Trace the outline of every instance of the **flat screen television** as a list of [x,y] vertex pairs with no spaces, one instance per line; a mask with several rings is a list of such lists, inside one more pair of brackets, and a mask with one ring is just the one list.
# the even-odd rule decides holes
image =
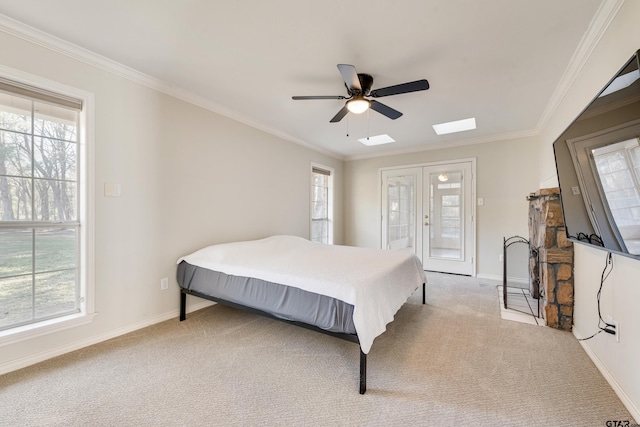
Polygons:
[[572,241],[593,246],[640,260],[640,80],[639,61],[640,51],[637,51],[605,87],[560,136],[553,144],[561,198],[567,236]]

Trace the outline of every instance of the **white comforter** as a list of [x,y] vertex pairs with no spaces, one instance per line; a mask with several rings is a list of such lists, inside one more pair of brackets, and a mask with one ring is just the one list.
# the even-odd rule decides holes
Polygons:
[[368,353],[375,338],[386,330],[386,325],[393,320],[395,314],[408,298],[426,279],[420,260],[409,250],[394,251],[319,244],[294,236],[274,236],[260,240],[222,244],[206,247],[180,259],[178,263],[184,260],[190,264],[231,275],[249,277],[295,287],[341,300],[354,306],[353,319],[363,353]]

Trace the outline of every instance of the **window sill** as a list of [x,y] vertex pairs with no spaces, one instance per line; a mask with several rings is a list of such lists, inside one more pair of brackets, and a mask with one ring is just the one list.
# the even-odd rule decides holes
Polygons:
[[96,313],[89,314],[79,313],[71,315],[32,324],[11,329],[0,332],[0,347],[22,341],[71,328],[87,324],[93,321]]

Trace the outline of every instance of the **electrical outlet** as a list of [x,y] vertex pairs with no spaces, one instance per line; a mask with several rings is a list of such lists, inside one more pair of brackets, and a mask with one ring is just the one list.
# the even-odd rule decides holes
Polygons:
[[614,327],[615,332],[614,336],[617,342],[620,342],[620,334],[619,325],[618,321],[613,320],[613,318],[611,315],[607,315],[607,323],[615,326]]
[[160,281],[160,289],[163,290],[167,290],[168,288],[168,278],[162,278]]
[[620,343],[620,334],[619,323],[616,321],[612,321],[611,324],[615,326],[615,335],[616,342]]
[[504,254],[499,254],[499,262],[503,262],[504,260]]

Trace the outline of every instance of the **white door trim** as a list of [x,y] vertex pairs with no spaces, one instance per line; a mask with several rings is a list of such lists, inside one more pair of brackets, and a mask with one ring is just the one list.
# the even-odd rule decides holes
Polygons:
[[[452,164],[470,162],[472,172],[471,193],[471,210],[472,220],[471,231],[473,235],[473,243],[470,248],[472,260],[472,277],[476,277],[477,273],[477,211],[476,207],[477,203],[476,195],[477,193],[476,166],[477,160],[474,156],[470,158],[452,159],[450,160],[403,165],[384,167],[378,169],[378,216],[379,220],[378,235],[379,247],[383,249],[383,213],[385,208],[382,204],[383,199],[382,195],[384,182],[383,181],[383,172],[407,169],[430,167],[448,164]],[[421,223],[423,216],[423,206],[421,205],[416,207],[416,224]],[[417,256],[422,260],[422,247],[417,249]]]

